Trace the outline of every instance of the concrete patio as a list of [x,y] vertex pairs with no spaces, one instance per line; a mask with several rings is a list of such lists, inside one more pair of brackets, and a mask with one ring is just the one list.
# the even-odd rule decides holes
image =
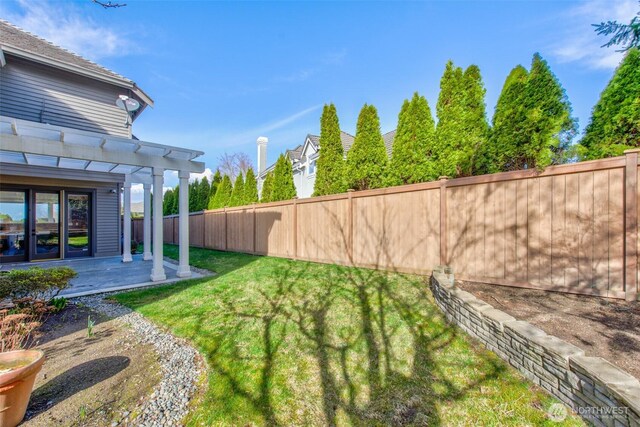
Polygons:
[[[149,281],[153,265],[153,260],[143,261],[143,255],[133,255],[133,261],[124,263],[121,256],[98,258],[81,258],[28,263],[2,264],[0,270],[23,269],[34,267],[46,268],[60,266],[67,266],[73,269],[78,273],[77,277],[71,280],[70,287],[62,291],[59,295],[69,298],[108,292],[125,290],[170,283],[185,279],[177,277],[178,265],[167,261],[163,262],[165,268],[166,280],[158,281]],[[200,278],[205,276],[193,270],[190,278]]]

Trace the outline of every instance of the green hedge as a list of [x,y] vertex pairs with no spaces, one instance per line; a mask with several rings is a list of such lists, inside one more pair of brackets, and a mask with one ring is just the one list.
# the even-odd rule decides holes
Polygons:
[[28,297],[48,301],[58,295],[61,290],[66,289],[69,285],[69,281],[77,275],[75,271],[68,267],[56,267],[44,269],[39,267],[35,267],[27,269],[21,270],[16,269],[5,272],[0,272],[0,301],[7,298],[16,299]]

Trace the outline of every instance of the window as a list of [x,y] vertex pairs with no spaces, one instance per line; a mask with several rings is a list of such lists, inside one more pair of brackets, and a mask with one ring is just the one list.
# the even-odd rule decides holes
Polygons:
[[312,175],[315,174],[316,170],[316,160],[313,160],[309,162],[308,171],[308,175]]

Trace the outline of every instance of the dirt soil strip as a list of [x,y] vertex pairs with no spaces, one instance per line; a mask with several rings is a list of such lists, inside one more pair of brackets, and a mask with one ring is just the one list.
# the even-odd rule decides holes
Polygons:
[[[108,426],[114,423],[119,424],[135,414],[140,405],[150,394],[161,378],[161,368],[152,345],[143,343],[130,328],[88,308],[69,305],[66,309],[49,317],[39,330],[37,349],[45,351],[46,361],[37,379],[23,426]],[[87,330],[89,316],[96,323],[90,337]]]
[[458,281],[458,286],[495,307],[520,320],[526,320],[550,334],[565,340],[585,350],[586,355],[602,357],[634,376],[640,379],[640,303],[608,299],[604,298],[508,287],[474,282]]

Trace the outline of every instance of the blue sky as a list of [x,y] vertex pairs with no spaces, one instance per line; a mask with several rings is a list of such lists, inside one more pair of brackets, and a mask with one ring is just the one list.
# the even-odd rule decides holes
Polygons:
[[[461,66],[479,64],[487,91],[486,100],[489,119],[507,73],[517,64],[529,66],[533,52],[541,52],[565,88],[583,130],[591,110],[622,56],[613,49],[600,48],[604,41],[596,36],[589,24],[610,19],[629,21],[638,10],[638,0],[538,1],[314,2],[126,1],[127,7],[105,10],[86,0],[72,2],[56,1],[4,1],[0,6],[1,17],[131,78],[155,99],[155,108],[146,110],[134,125],[134,132],[140,139],[203,150],[207,167],[215,170],[220,154],[244,151],[255,161],[256,137],[269,136],[268,161],[275,161],[278,153],[302,143],[307,133],[319,133],[319,118],[323,103],[335,102],[343,130],[353,133],[360,108],[367,102],[378,107],[383,133],[395,128],[401,103],[416,90],[426,96],[434,114],[439,81],[448,58]],[[178,179],[168,174],[167,183],[173,186]]]

